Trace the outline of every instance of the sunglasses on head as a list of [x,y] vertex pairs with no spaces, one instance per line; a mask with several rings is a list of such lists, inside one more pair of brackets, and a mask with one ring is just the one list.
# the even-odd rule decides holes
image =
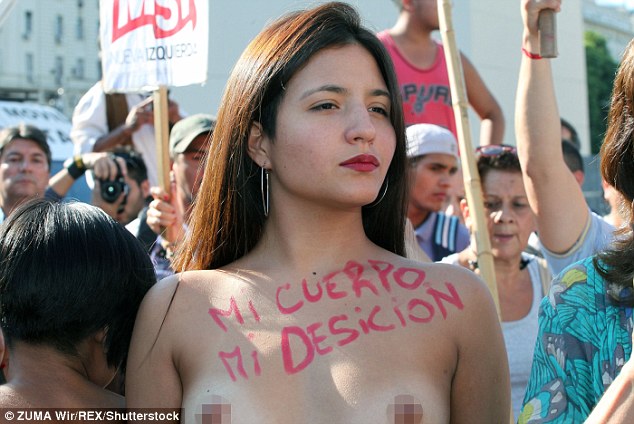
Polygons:
[[490,157],[499,156],[504,153],[508,153],[510,154],[517,155],[517,150],[515,146],[506,145],[502,144],[503,145],[493,145],[479,146],[475,149],[475,153],[477,157]]

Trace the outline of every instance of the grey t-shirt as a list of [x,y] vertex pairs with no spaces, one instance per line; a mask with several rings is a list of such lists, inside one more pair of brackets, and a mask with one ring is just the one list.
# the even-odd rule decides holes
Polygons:
[[541,250],[546,260],[553,275],[557,275],[567,266],[604,250],[612,244],[616,237],[614,233],[615,229],[612,225],[608,223],[600,216],[588,209],[589,213],[588,221],[584,230],[573,246],[566,252],[561,254],[553,253],[548,250],[540,243]]

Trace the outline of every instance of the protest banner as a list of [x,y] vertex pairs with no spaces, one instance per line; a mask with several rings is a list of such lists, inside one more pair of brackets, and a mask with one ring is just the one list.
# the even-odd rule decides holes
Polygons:
[[169,193],[168,114],[167,87],[204,83],[207,77],[208,43],[208,0],[100,0],[100,36],[102,59],[103,86],[105,92],[129,92],[154,91],[154,123],[158,155],[159,185]]
[[8,127],[16,126],[22,123],[34,126],[45,132],[47,136],[47,140],[52,154],[52,159],[63,161],[73,155],[73,145],[69,136],[71,128],[71,122],[66,116],[56,109],[49,106],[26,102],[22,102],[0,101],[0,129]]
[[100,0],[100,36],[102,56],[103,84],[105,92],[136,92],[155,88],[159,86],[182,86],[206,82],[207,75],[208,41],[208,0]]

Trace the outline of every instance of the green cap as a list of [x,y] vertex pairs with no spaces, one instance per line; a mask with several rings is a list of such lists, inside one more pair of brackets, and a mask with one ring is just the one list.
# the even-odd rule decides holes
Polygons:
[[184,153],[195,138],[202,134],[210,136],[215,126],[216,119],[213,115],[205,114],[198,114],[186,117],[174,124],[170,133],[169,148],[170,157],[173,159],[180,153]]

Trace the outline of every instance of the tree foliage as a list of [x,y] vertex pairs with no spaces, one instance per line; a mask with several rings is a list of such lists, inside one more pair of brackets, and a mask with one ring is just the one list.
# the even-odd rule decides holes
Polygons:
[[586,31],[584,35],[584,41],[586,57],[588,99],[591,143],[591,150],[593,154],[598,153],[602,143],[606,128],[610,98],[613,82],[618,64],[610,55],[607,46],[606,39],[601,35],[592,31]]

